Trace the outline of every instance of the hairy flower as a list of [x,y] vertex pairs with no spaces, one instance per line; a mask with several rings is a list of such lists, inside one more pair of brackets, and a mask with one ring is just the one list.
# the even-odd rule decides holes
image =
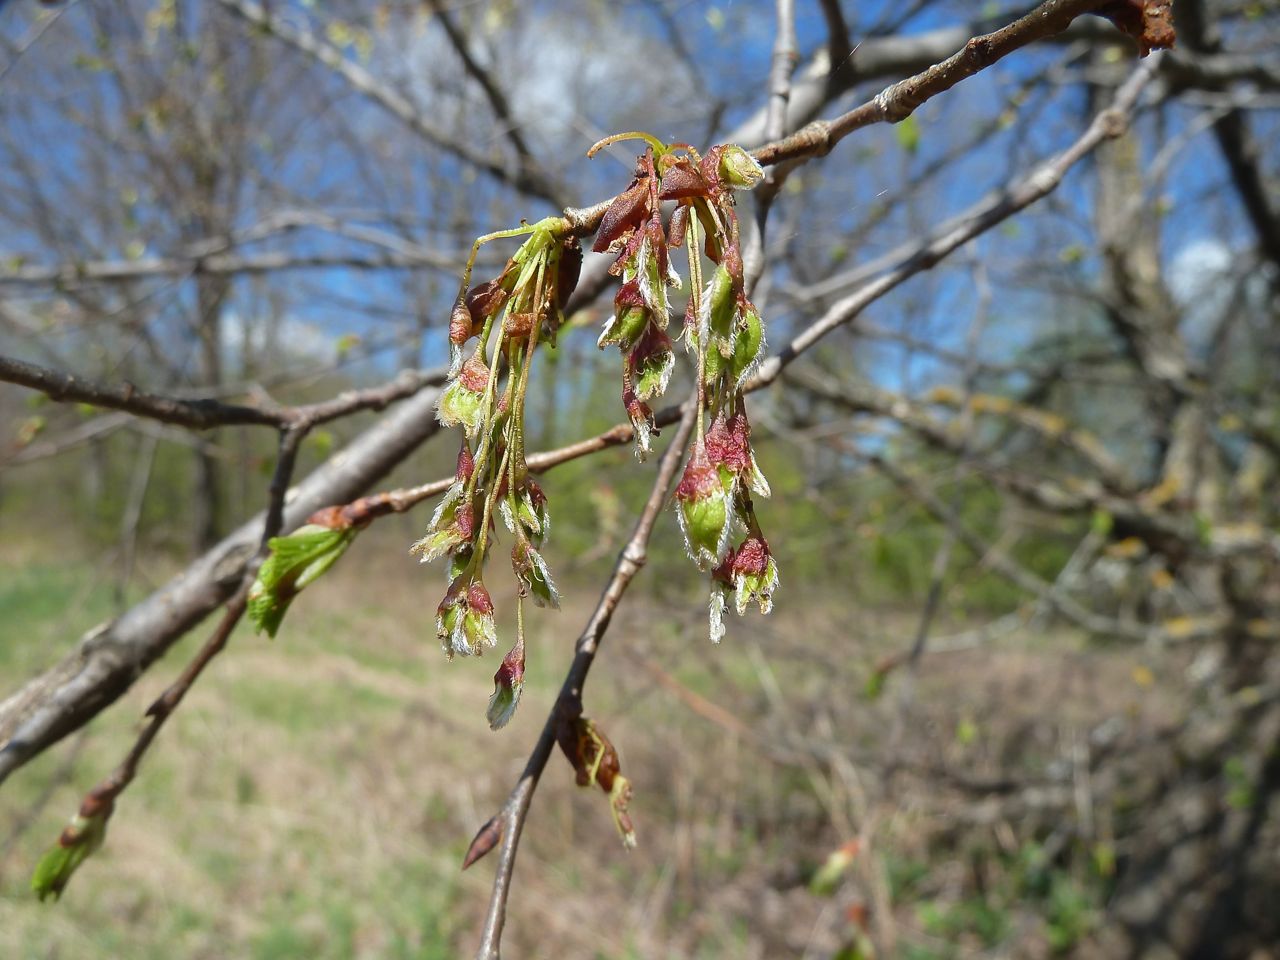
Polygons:
[[491,729],[498,730],[507,724],[513,715],[518,705],[524,684],[525,654],[523,640],[518,638],[515,646],[507,653],[494,676],[495,689],[490,699],[487,711],[487,718]]
[[450,660],[455,655],[481,655],[485,648],[496,646],[496,630],[491,597],[480,578],[457,577],[451,584],[444,598],[437,609],[437,636]]
[[442,425],[448,427],[462,425],[468,438],[474,439],[483,424],[485,416],[485,397],[489,381],[489,371],[481,356],[477,355],[466,361],[455,379],[451,381],[441,395],[437,407],[437,416]]
[[666,391],[675,361],[671,340],[664,331],[650,324],[628,355],[627,360],[631,381],[634,385],[636,396],[640,401],[662,396]]
[[733,596],[735,610],[739,616],[744,615],[749,602],[755,601],[764,615],[770,613],[772,606],[772,595],[778,586],[778,569],[767,543],[762,536],[751,534],[737,548],[729,550],[723,561],[712,573],[709,606],[709,632],[712,643],[718,643],[725,635],[724,613],[729,595]]
[[728,473],[710,461],[705,444],[698,441],[675,492],[677,515],[689,555],[700,569],[713,569],[719,564],[727,548],[732,524],[732,484]]
[[512,566],[522,590],[540,607],[560,608],[560,596],[544,559],[538,550],[531,544],[526,541],[517,540],[512,552]]
[[728,575],[733,587],[736,613],[744,615],[747,606],[753,601],[757,603],[762,614],[769,614],[772,607],[772,595],[776,590],[779,581],[777,565],[763,536],[754,535],[749,537],[733,551],[729,561]]
[[475,532],[475,513],[472,503],[465,497],[465,480],[455,480],[438,505],[425,536],[410,546],[410,552],[418,555],[423,563],[430,562],[471,543]]
[[632,278],[623,283],[614,299],[614,314],[606,323],[597,342],[600,348],[616,343],[623,352],[629,351],[650,326],[650,312],[640,291],[639,280]]
[[644,228],[635,260],[636,277],[641,298],[649,310],[654,323],[664,331],[669,323],[670,305],[666,287],[680,285],[680,278],[670,264],[667,241],[660,224],[652,222]]
[[500,503],[499,509],[507,529],[516,534],[518,524],[526,538],[538,546],[542,545],[549,533],[550,517],[547,507],[547,499],[540,485],[527,475],[519,484],[513,498],[504,497]]

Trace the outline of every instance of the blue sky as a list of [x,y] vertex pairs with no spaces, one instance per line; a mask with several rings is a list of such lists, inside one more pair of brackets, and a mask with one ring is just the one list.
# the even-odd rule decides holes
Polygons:
[[[1086,107],[1078,85],[1033,92],[1016,110],[1032,123],[1015,122],[956,161],[865,237],[857,231],[880,197],[896,195],[980,124],[1007,108],[1008,97],[1065,53],[1062,47],[1047,45],[1020,52],[921,109],[918,148],[907,151],[893,128],[860,130],[799,178],[812,183],[818,209],[791,227],[802,244],[810,235],[857,248],[845,268],[893,248],[1067,145],[1083,127]],[[465,181],[451,159],[433,161],[392,119],[331,77],[313,73],[306,101],[317,108],[302,116],[255,114],[262,126],[252,151],[274,190],[296,191],[299,205],[349,211],[363,204],[373,208],[375,223],[389,214],[410,216],[414,238],[429,245],[452,246],[452,226],[460,216],[479,232],[549,212],[537,203],[505,200],[485,179]],[[624,186],[627,171],[607,158],[588,163],[582,156],[594,124],[604,128],[616,104],[625,103],[664,136],[697,140],[700,130],[677,129],[680,116],[694,116],[710,96],[726,103],[719,128],[729,129],[761,103],[774,39],[772,3],[683,4],[673,15],[685,51],[694,59],[707,90],[690,90],[688,74],[673,69],[658,101],[636,100],[636,72],[664,68],[652,54],[667,45],[667,27],[638,5],[619,5],[625,39],[602,35],[598,50],[586,50],[592,83],[585,122],[548,116],[545,124],[565,137],[551,163],[571,186],[573,202],[589,203]],[[22,149],[59,188],[51,191],[70,227],[69,246],[103,258],[127,255],[113,223],[114,248],[89,219],[76,217],[87,170],[102,163],[101,144],[83,134],[57,107],[75,103],[104,115],[120,109],[119,99],[93,65],[67,68],[68,61],[112,52],[74,44],[87,39],[86,12],[74,7],[0,84],[0,122],[24,138]],[[247,317],[273,296],[287,302],[288,321],[334,339],[353,334],[372,345],[391,338],[383,314],[437,314],[452,297],[455,280],[444,273],[337,269],[286,272],[269,281],[240,281],[231,311]],[[1009,269],[1033,256],[1065,274],[1087,276],[1097,267],[1091,253],[1070,263],[1063,251],[1091,248],[1088,163],[1078,166],[1055,195],[1052,215],[1043,208],[980,240],[980,250],[1002,292],[999,310],[1012,315],[1048,310],[1045,297]],[[1230,190],[1206,218],[1202,194],[1223,182],[1223,166],[1209,135],[1201,134],[1173,164],[1162,196],[1167,260],[1194,267],[1183,250],[1245,246],[1251,239]],[[874,306],[871,315],[880,325],[904,326],[951,348],[959,347],[977,300],[972,277],[959,262],[946,264]],[[501,41],[516,54],[494,66],[518,99],[523,94],[554,107],[560,87],[573,93],[584,74],[565,75],[559,34],[578,39],[592,24],[557,25],[554,4],[538,4],[526,13],[521,35]],[[120,191],[137,191],[135,239],[150,253],[163,253],[174,237],[173,224],[149,202],[147,184],[129,182],[130,157],[113,157]],[[887,345],[877,348],[879,374],[894,386],[938,374],[934,360]],[[291,234],[287,249],[318,254],[368,249],[326,232]],[[802,54],[825,43],[825,24],[815,3],[799,3],[796,26]],[[17,225],[8,223],[0,257],[20,252],[36,263],[58,258]],[[397,70],[377,57],[382,47],[443,53],[437,30],[376,46],[371,69],[393,76]],[[35,5],[16,4],[0,13],[0,30],[10,39],[27,35]],[[941,4],[906,25],[907,34],[956,23],[957,4]],[[899,4],[858,3],[854,40]],[[983,348],[990,357],[1023,347],[1006,322]],[[1164,140],[1178,136],[1193,112],[1175,105],[1164,116]],[[156,292],[154,298],[190,312],[190,284]],[[392,347],[374,353],[368,373],[396,366],[402,354]],[[242,226],[272,211],[249,193]],[[443,336],[428,337],[423,363],[443,359]],[[444,196],[429,190],[433,169],[455,183]],[[273,137],[297,130],[299,146],[283,153]],[[1274,114],[1253,113],[1264,136],[1274,131]],[[775,323],[774,343],[785,328],[807,317],[783,315]],[[1151,153],[1154,141],[1153,117],[1139,123]],[[416,92],[431,105],[449,103],[426,87]],[[247,251],[281,249],[283,241],[273,237]],[[775,222],[787,222],[786,195],[775,210]],[[388,141],[397,144],[385,160],[376,154]],[[11,169],[4,188],[22,190]],[[848,98],[827,111],[832,115],[854,102]],[[359,148],[371,155],[356,163]]]

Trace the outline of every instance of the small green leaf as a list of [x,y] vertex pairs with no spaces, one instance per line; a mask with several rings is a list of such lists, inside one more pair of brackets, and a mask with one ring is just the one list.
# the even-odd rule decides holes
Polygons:
[[272,538],[269,545],[271,552],[260,568],[248,598],[248,614],[258,631],[266,630],[269,636],[274,638],[289,606],[298,593],[325,573],[342,555],[353,540],[357,532],[354,528],[332,529],[309,523],[288,536]]
[[32,876],[31,887],[41,901],[51,896],[57,901],[77,868],[101,846],[105,838],[106,823],[111,811],[109,807],[95,816],[87,818],[77,813],[56,844],[46,852],[38,863]]
[[874,700],[879,698],[882,694],[886,685],[887,671],[876,669],[870,673],[864,686],[864,696],[869,700]]
[[921,136],[919,126],[914,114],[908,116],[902,121],[895,125],[895,136],[900,147],[909,154],[914,155],[918,150]]
[[1102,537],[1108,536],[1113,528],[1114,520],[1113,516],[1106,510],[1099,509],[1094,511],[1092,518],[1092,528],[1095,533]]
[[332,451],[335,441],[334,435],[329,430],[314,430],[308,438],[308,442],[320,457],[327,458]]
[[810,879],[809,890],[817,896],[829,896],[835,893],[842,879],[856,858],[860,845],[858,840],[854,839],[844,844],[829,855],[821,866]]
[[362,338],[357,334],[349,333],[342,336],[337,340],[335,349],[338,361],[346,358],[349,353],[362,342]]

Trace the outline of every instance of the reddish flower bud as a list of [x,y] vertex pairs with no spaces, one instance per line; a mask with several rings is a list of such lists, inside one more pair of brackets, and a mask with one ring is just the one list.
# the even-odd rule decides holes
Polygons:
[[460,299],[455,303],[451,312],[449,324],[449,339],[452,345],[461,346],[472,336],[480,332],[473,327],[472,315],[464,299]]
[[489,701],[487,716],[491,729],[498,730],[507,724],[513,715],[518,705],[524,684],[525,654],[523,640],[518,638],[515,646],[507,653],[494,676],[495,689]]
[[750,441],[750,426],[743,408],[731,415],[721,414],[713,421],[706,434],[705,441],[708,461],[730,473],[735,482],[744,481],[758,496],[769,497],[771,492],[768,483],[756,464]]
[[579,282],[583,260],[583,253],[581,245],[576,237],[571,236],[564,240],[559,263],[556,283],[557,305],[560,309],[564,308]]
[[474,471],[474,458],[469,445],[464,437],[456,462],[455,480],[465,485],[470,479]]
[[632,424],[635,435],[635,452],[637,459],[643,462],[651,451],[651,437],[657,434],[652,409],[637,397],[634,387],[626,383],[623,392],[624,408]]
[[669,245],[673,248],[679,248],[683,246],[688,225],[690,208],[686,205],[680,205],[673,213],[670,221],[669,234]]
[[471,321],[471,335],[478,335],[488,317],[496,314],[506,303],[509,297],[509,292],[504,286],[505,270],[504,275],[473,287],[466,297],[466,305]]
[[635,228],[651,215],[649,208],[649,188],[648,183],[636,180],[611,203],[602,220],[592,250],[597,253],[607,251],[611,245],[628,231]]
[[503,332],[508,338],[517,340],[527,338],[537,321],[537,315],[531,311],[521,313],[508,313],[503,320]]
[[663,176],[659,190],[659,199],[664,200],[683,199],[708,195],[710,189],[707,182],[689,158],[681,157],[672,164]]

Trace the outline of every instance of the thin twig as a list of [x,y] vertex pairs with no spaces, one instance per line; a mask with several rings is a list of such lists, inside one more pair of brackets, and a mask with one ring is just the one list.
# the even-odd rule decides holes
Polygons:
[[217,0],[224,8],[249,23],[265,31],[286,45],[336,72],[353,88],[389,112],[422,138],[500,181],[528,195],[558,204],[556,187],[540,168],[523,161],[513,170],[432,124],[425,113],[406,96],[385,84],[367,69],[345,56],[339,49],[306,28],[297,28],[252,0]]
[[[646,562],[648,542],[654,525],[674,481],[696,418],[696,403],[691,400],[686,402],[681,422],[661,460],[649,497],[629,540],[619,555],[614,571],[576,644],[574,659],[524,770],[499,814],[501,845],[489,907],[476,960],[498,960],[517,847],[535,789],[552,751],[559,717],[576,704],[580,709],[583,687],[612,616],[630,583]],[[493,820],[480,833],[493,840]]]
[[286,428],[281,431],[277,459],[269,490],[269,503],[256,561],[248,566],[235,593],[227,603],[223,616],[209,638],[179,675],[146,711],[146,723],[125,757],[112,773],[87,793],[81,807],[82,812],[95,807],[110,811],[119,797],[135,779],[142,760],[161,729],[211,661],[224,650],[232,632],[245,612],[253,575],[267,551],[270,538],[278,533],[282,524],[285,498],[296,462],[299,447],[309,429],[308,424]]
[[928,100],[1030,43],[1062,32],[1078,17],[1098,7],[1098,0],[1049,0],[1016,21],[994,32],[970,39],[962,49],[947,59],[914,76],[887,87],[869,101],[834,119],[815,121],[786,139],[768,144],[755,152],[756,160],[765,165],[826,154],[841,140],[856,130],[880,122],[898,123],[904,120]]
[[206,398],[192,399],[145,393],[127,382],[117,385],[105,384],[0,355],[0,380],[37,390],[59,402],[80,402],[103,408],[121,410],[137,416],[199,430],[231,425],[271,426],[280,429],[303,424],[309,427],[367,410],[380,410],[427,387],[444,383],[444,371],[406,371],[382,385],[345,392],[327,401],[293,407],[273,406],[247,406]]

